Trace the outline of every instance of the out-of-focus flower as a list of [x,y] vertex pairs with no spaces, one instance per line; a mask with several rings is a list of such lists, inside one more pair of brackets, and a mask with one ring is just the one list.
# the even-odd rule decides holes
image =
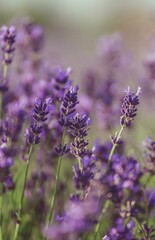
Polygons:
[[96,221],[96,217],[98,216],[98,210],[99,212],[98,204],[96,200],[97,199],[89,198],[91,199],[73,201],[69,201],[66,208],[66,213],[62,220],[59,224],[52,226],[51,226],[46,230],[44,230],[44,234],[49,240],[52,239],[56,239],[54,240],[60,239],[66,237],[64,238],[70,239],[70,237],[74,237],[72,239],[79,236],[83,233],[91,229]]
[[3,54],[3,60],[4,64],[10,64],[12,62],[13,58],[13,53],[15,49],[14,45],[16,36],[16,28],[13,26],[8,27],[6,26],[2,26],[0,30],[0,43]]

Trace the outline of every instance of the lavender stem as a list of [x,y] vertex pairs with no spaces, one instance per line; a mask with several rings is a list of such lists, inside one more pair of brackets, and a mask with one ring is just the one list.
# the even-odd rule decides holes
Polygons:
[[94,240],[96,240],[98,236],[98,235],[101,225],[102,221],[101,223],[101,219],[103,215],[106,211],[108,208],[110,204],[110,200],[106,200],[105,204],[102,210],[101,214],[99,218],[99,220],[95,228],[95,235]]
[[3,84],[4,84],[7,78],[8,66],[8,64],[4,63],[3,70]]
[[108,167],[107,167],[108,169],[113,155],[117,146],[117,143],[118,141],[121,137],[122,131],[123,133],[124,126],[121,126],[119,133],[117,135],[116,139],[116,143],[114,143],[109,155],[108,162]]
[[[61,166],[62,159],[63,155],[60,155],[58,161],[56,173],[56,177],[55,182],[54,189],[50,204],[50,208],[47,216],[47,221],[46,228],[48,228],[50,221],[53,220],[53,214],[55,205],[57,190],[58,185],[59,181]],[[65,134],[66,131],[65,130],[64,128],[62,138],[61,145],[64,146]]]
[[32,153],[33,147],[33,145],[31,145],[29,151],[27,162],[25,173],[24,182],[21,195],[21,199],[19,209],[18,219],[17,219],[14,235],[13,240],[17,240],[18,238],[19,233],[21,224],[21,211],[23,207],[24,197],[24,193],[26,185],[28,175],[29,165]]
[[0,240],[2,240],[3,239],[2,234],[2,209],[3,199],[3,195],[1,192],[0,197]]

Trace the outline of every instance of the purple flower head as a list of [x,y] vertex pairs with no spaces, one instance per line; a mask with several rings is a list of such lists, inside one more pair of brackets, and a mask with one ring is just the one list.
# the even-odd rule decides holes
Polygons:
[[62,100],[61,115],[59,123],[63,126],[68,126],[68,122],[70,117],[74,115],[76,105],[79,103],[77,93],[78,95],[78,88],[79,90],[78,86],[74,87],[71,86],[66,92]]
[[60,67],[58,67],[57,70],[55,78],[56,82],[58,82],[60,84],[66,84],[69,78],[69,76],[72,71],[71,67],[68,67],[68,68],[64,70]]
[[27,22],[26,24],[25,22],[24,28],[26,33],[29,37],[29,43],[34,52],[38,52],[42,47],[44,42],[44,32],[42,27],[41,26],[31,22]]
[[14,189],[15,185],[13,181],[13,179],[11,175],[8,175],[4,183],[5,191],[7,190],[11,190]]
[[130,221],[125,225],[124,219],[120,218],[117,218],[115,222],[115,226],[111,228],[107,237],[109,237],[110,240],[131,240],[135,239],[134,236],[133,231],[134,226],[135,228],[135,223],[134,225],[133,221]]
[[[10,168],[13,166],[14,162],[12,158],[7,156],[4,152],[4,151],[1,147],[0,152],[0,182],[6,184],[8,183],[8,187],[9,185],[9,179],[11,179],[12,180],[10,172]],[[11,190],[11,187],[10,188]]]
[[73,118],[69,119],[69,132],[74,138],[74,140],[71,144],[71,153],[77,157],[81,157],[86,153],[88,144],[88,141],[84,139],[87,135],[88,127],[90,120],[86,115],[81,116],[77,113]]
[[60,144],[55,148],[55,152],[56,151],[58,155],[62,156],[67,153],[68,153],[70,149],[68,145],[66,143],[63,147],[62,144]]
[[15,49],[14,45],[16,36],[16,28],[13,26],[8,27],[6,26],[2,26],[0,30],[0,43],[3,55],[3,60],[5,64],[10,64],[12,62],[13,58],[13,53]]
[[36,122],[41,123],[45,122],[47,120],[47,116],[49,112],[52,108],[52,102],[51,98],[48,98],[44,101],[40,99],[36,99],[35,102],[35,104],[33,109],[32,111],[32,115]]
[[122,114],[121,119],[120,117],[120,121],[121,125],[126,127],[130,126],[132,122],[134,119],[134,118],[137,114],[137,109],[136,107],[139,103],[139,99],[138,97],[141,92],[141,88],[139,86],[135,95],[135,93],[131,93],[130,88],[127,89],[126,94],[124,98],[121,110]]
[[83,166],[82,171],[80,170],[78,165],[76,163],[73,167],[74,176],[73,178],[75,186],[77,189],[81,189],[85,190],[89,187],[91,179],[93,179],[94,178],[93,165],[94,167],[93,160],[92,158],[88,156],[84,156],[84,158],[82,158],[82,162],[81,160]]
[[99,208],[98,208],[97,200],[92,198],[81,201],[69,201],[66,208],[66,213],[64,216],[63,221],[56,225],[50,227],[46,230],[44,230],[44,234],[49,240],[52,239],[61,239],[65,237],[67,239],[73,236],[73,240],[75,236],[76,237],[80,236],[83,232],[90,230],[92,227],[96,222],[96,218],[98,215]]
[[100,43],[99,41],[98,51],[102,61],[103,61],[103,64],[109,67],[110,66],[112,68],[116,68],[120,67],[121,64],[122,66],[122,51],[123,49],[122,44],[122,40],[120,34],[116,34],[118,33],[101,38]]
[[33,118],[33,122],[30,127],[31,128],[26,129],[25,135],[29,144],[37,144],[40,142],[40,138],[45,136],[45,131],[43,127],[43,123],[47,120],[47,117],[49,113],[53,108],[51,104],[52,102],[53,101],[49,98],[45,99],[47,100],[36,99],[35,102],[35,104],[32,110],[31,114]]

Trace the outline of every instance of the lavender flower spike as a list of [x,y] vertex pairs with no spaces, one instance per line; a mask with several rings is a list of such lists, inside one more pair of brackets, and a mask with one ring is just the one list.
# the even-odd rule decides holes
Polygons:
[[4,64],[10,64],[12,62],[13,58],[13,53],[15,49],[14,45],[16,36],[16,28],[13,26],[8,27],[6,26],[2,26],[0,30],[0,39],[1,47],[3,54],[3,58]]
[[52,101],[50,98],[45,99],[47,100],[36,99],[35,102],[34,108],[32,110],[33,123],[31,124],[30,128],[26,129],[26,131],[25,135],[29,144],[38,144],[40,141],[40,139],[43,135],[44,137],[44,132],[43,123],[47,120],[47,116],[52,107],[51,105]]
[[141,88],[139,86],[136,93],[135,95],[135,93],[131,93],[129,86],[126,92],[126,94],[124,98],[122,106],[121,111],[123,115],[121,117],[120,122],[121,126],[127,127],[131,125],[131,123],[136,115],[137,115],[137,109],[136,107],[139,103],[139,99],[138,97],[141,92]]
[[88,145],[88,141],[84,139],[87,135],[87,131],[89,130],[89,127],[88,127],[90,119],[85,115],[81,116],[77,113],[73,118],[71,118],[69,126],[70,128],[69,133],[74,137],[74,141],[71,144],[71,153],[76,156],[79,162],[79,166],[80,170],[82,170],[81,159],[82,156],[84,156],[87,150]]
[[126,94],[124,98],[121,110],[122,114],[122,115],[120,118],[120,123],[121,127],[119,132],[116,135],[116,137],[112,138],[113,144],[113,146],[110,152],[108,160],[108,169],[114,152],[116,147],[122,142],[121,134],[122,134],[124,127],[126,127],[131,126],[132,122],[137,114],[137,109],[136,107],[139,103],[139,99],[138,97],[141,92],[141,88],[139,86],[137,89],[136,95],[135,93],[131,93],[129,86],[126,92]]

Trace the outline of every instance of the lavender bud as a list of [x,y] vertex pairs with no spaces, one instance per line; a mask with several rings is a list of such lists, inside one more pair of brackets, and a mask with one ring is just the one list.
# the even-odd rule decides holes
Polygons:
[[134,119],[134,118],[137,114],[137,109],[136,107],[139,103],[139,99],[138,97],[141,91],[141,89],[142,88],[138,87],[136,95],[135,93],[131,93],[130,88],[127,89],[126,94],[124,98],[121,110],[122,114],[121,118],[120,119],[120,123],[121,125],[126,127],[130,126],[132,122]]
[[88,144],[88,143],[89,142],[84,139],[87,135],[88,127],[90,118],[86,118],[88,117],[85,115],[81,116],[78,114],[76,114],[70,121],[69,126],[69,130],[70,134],[74,137],[74,142],[71,143],[71,153],[77,157],[82,157],[86,152]]
[[55,148],[55,152],[56,151],[58,155],[62,156],[67,153],[68,153],[70,149],[68,145],[66,143],[63,147],[62,144],[60,144]]
[[16,28],[13,26],[8,27],[6,26],[2,26],[0,30],[0,39],[1,47],[3,54],[3,58],[4,64],[10,64],[12,62],[13,58],[13,53],[15,49],[14,45],[16,36]]
[[68,126],[68,121],[69,117],[70,117],[74,114],[75,110],[75,106],[79,103],[77,93],[78,95],[78,87],[77,85],[74,89],[74,87],[70,87],[67,91],[62,101],[61,113],[60,122],[59,120],[60,125],[64,126]]
[[47,120],[47,116],[49,112],[52,108],[51,104],[52,102],[53,101],[49,98],[48,98],[45,100],[37,99],[35,100],[35,104],[33,108],[31,113],[33,118],[33,124],[31,124],[30,128],[26,129],[26,131],[25,135],[29,144],[37,144],[40,142],[40,138],[45,136],[45,132],[43,127],[43,123]]

